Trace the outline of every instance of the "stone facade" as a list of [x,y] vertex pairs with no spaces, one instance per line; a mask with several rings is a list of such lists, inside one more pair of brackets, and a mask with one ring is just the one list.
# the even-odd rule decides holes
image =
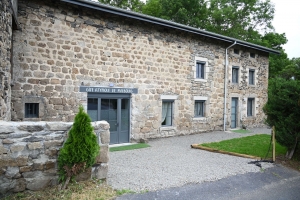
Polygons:
[[0,3],[0,120],[5,120],[7,121],[11,119],[11,111],[10,113],[11,105],[11,58],[12,36],[13,24],[12,9],[11,0],[2,0]]
[[[26,190],[40,190],[48,186],[55,185],[58,183],[57,168],[57,164],[56,162],[59,150],[62,146],[72,125],[72,122],[1,122],[0,123],[0,179],[0,198],[11,192],[18,192]],[[97,157],[96,162],[91,171],[94,178],[105,179],[107,175],[109,157],[108,153],[109,135],[109,124],[104,121],[92,123],[100,145],[100,155]],[[91,178],[91,173],[90,173],[87,178]]]
[[[132,88],[138,88],[138,94],[131,94],[130,136],[132,140],[190,134],[213,130],[223,130],[225,49],[231,44],[223,41],[137,20],[60,2],[31,0],[27,1],[19,1],[19,19],[21,30],[14,31],[14,57],[11,118],[15,121],[26,120],[59,121],[72,121],[81,103],[87,108],[87,93],[79,92],[80,85],[108,87],[112,83],[115,87]],[[228,85],[228,91],[226,109],[226,128],[230,128],[231,120],[231,97],[237,97],[239,101],[237,120],[237,126],[245,125],[250,127],[263,125],[264,115],[261,109],[267,99],[268,57],[268,53],[250,48],[237,45],[233,47],[239,50],[239,54],[233,53],[233,48],[229,49]],[[174,98],[172,122],[172,126],[166,127],[161,127],[162,111],[162,100],[164,99]],[[39,103],[39,118],[25,118],[25,103]],[[195,99],[205,99],[205,116],[198,118],[194,116]],[[198,80],[195,76],[195,65],[198,60],[205,62],[205,80]],[[239,84],[231,84],[231,66],[239,66]],[[255,98],[254,113],[251,117],[247,116],[247,101],[248,97]],[[255,86],[248,85],[249,68],[255,69]],[[254,58],[250,57],[250,53],[255,54]]]

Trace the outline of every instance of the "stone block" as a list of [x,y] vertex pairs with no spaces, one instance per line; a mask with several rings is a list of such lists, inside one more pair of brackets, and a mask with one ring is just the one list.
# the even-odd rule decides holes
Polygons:
[[73,123],[71,122],[67,123],[69,122],[48,122],[47,124],[46,122],[46,127],[51,131],[65,131],[70,129]]
[[19,171],[20,173],[27,172],[31,171],[32,167],[32,165],[28,166],[23,166],[19,168]]
[[26,143],[22,142],[23,143],[16,143],[12,145],[11,146],[10,148],[11,152],[20,152],[24,150],[26,146]]
[[92,173],[92,178],[102,179],[106,179],[107,178],[108,170],[108,164],[106,163],[102,163],[100,164],[96,164],[91,168],[93,168]]
[[110,133],[107,129],[107,131],[102,131],[100,132],[101,144],[109,144],[110,140]]
[[8,153],[8,149],[6,148],[2,145],[0,145],[0,155],[3,154],[4,154]]
[[44,127],[41,125],[21,125],[17,127],[19,130],[31,132],[38,132],[44,130]]
[[28,143],[27,145],[29,150],[32,150],[44,148],[43,147],[41,142],[31,142],[33,143]]
[[21,192],[25,190],[26,188],[26,180],[23,178],[19,179],[17,179],[15,180],[15,184],[13,188],[13,192]]
[[12,178],[15,177],[18,173],[19,175],[19,167],[9,167],[8,165],[5,175],[7,178]]
[[63,139],[59,140],[47,141],[44,142],[45,149],[46,148],[57,146],[62,146],[63,142]]
[[7,126],[1,126],[0,133],[1,134],[7,134],[15,132],[13,131],[15,130],[11,127]]
[[9,155],[3,154],[5,155],[0,155],[0,160],[1,160],[0,164],[0,168],[10,166],[10,167],[23,166],[27,165],[28,157],[29,156],[22,155],[24,156],[19,156],[15,158],[9,156]]
[[103,145],[100,145],[100,153],[96,158],[96,163],[108,163],[109,159],[109,145],[107,144]]

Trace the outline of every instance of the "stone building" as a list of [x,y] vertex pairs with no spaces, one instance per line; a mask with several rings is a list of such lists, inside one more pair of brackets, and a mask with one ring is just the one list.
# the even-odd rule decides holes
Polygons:
[[168,21],[86,0],[63,0],[59,1],[47,0],[18,0],[18,13],[11,5],[16,4],[15,0],[2,0],[0,6],[0,27],[1,31],[0,42],[0,120],[11,121],[55,121],[72,122],[80,104],[86,108],[93,121],[106,120],[110,123],[111,143],[123,143],[144,138],[154,138],[197,133],[206,131],[236,128],[243,126],[251,127],[262,126],[265,117],[261,109],[267,100],[268,73],[269,53],[280,54],[277,51],[228,37]]

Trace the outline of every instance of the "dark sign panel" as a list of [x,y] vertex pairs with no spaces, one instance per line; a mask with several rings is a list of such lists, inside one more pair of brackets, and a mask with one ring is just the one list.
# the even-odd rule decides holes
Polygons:
[[108,87],[104,87],[84,86],[80,86],[80,92],[98,93],[127,93],[132,93],[136,94],[138,93],[138,89],[136,88],[120,88]]

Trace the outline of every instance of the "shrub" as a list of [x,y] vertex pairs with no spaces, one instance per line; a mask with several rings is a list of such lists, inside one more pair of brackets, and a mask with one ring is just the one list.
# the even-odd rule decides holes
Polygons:
[[83,171],[87,168],[91,167],[95,163],[95,159],[99,152],[100,148],[97,142],[97,139],[91,124],[91,119],[85,111],[81,105],[79,108],[79,113],[75,117],[74,124],[69,132],[68,137],[66,141],[61,149],[58,158],[59,181],[65,181],[64,188],[65,188],[72,177]]

